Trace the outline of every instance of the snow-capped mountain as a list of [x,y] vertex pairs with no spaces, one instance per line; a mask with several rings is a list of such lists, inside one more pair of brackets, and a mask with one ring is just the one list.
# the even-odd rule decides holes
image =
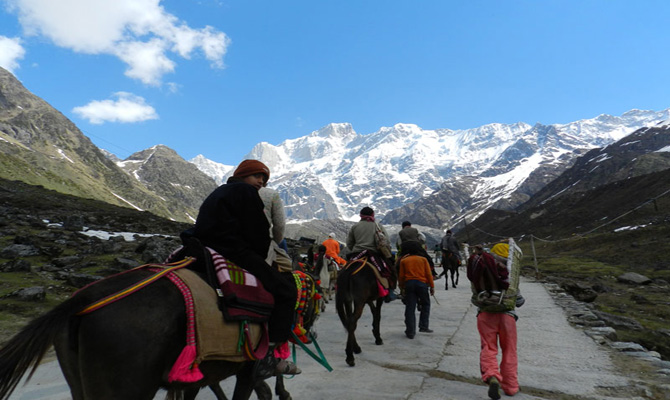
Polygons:
[[222,185],[225,181],[225,177],[229,176],[232,172],[235,166],[231,166],[218,163],[208,159],[201,155],[199,155],[188,161],[193,164],[201,171],[207,175],[213,178],[218,185]]
[[[349,123],[330,124],[301,138],[287,140],[276,146],[265,142],[257,144],[245,158],[256,158],[266,163],[273,171],[270,186],[281,191],[289,220],[332,219],[356,220],[362,206],[369,205],[390,224],[407,218],[427,226],[452,224],[465,217],[474,218],[492,206],[510,209],[522,203],[568,167],[576,157],[591,149],[604,146],[620,139],[641,127],[654,125],[670,118],[670,109],[660,111],[631,110],[620,116],[603,115],[566,124],[532,126],[522,122],[514,124],[490,124],[467,130],[425,130],[413,124],[397,124],[368,135],[359,135]],[[192,162],[219,183],[231,173],[233,167],[221,165],[216,173],[212,167],[217,164],[198,155]],[[417,205],[441,193],[446,197],[432,203],[428,211]]]

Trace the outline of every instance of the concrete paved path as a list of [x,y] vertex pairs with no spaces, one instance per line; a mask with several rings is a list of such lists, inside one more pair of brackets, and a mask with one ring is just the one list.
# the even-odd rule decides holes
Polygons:
[[[359,322],[357,337],[363,351],[357,358],[355,367],[346,366],[344,352],[346,336],[331,302],[317,323],[319,343],[333,369],[330,373],[299,349],[297,355],[302,374],[287,381],[286,385],[294,399],[347,399],[392,400],[487,399],[487,388],[479,379],[479,338],[476,326],[476,308],[470,304],[470,285],[461,273],[461,286],[444,291],[444,278],[436,282],[436,295],[433,301],[430,326],[435,332],[431,334],[418,333],[412,341],[404,336],[404,306],[399,300],[385,304],[382,310],[382,334],[384,345],[376,347],[371,331],[371,316],[367,310]],[[630,380],[617,372],[610,358],[610,350],[597,344],[580,330],[569,325],[563,312],[540,283],[524,280],[520,286],[527,303],[518,310],[519,362],[519,375],[521,390],[514,398],[519,400],[534,399],[603,399],[627,386]],[[55,361],[42,365],[29,384],[21,387],[11,396],[11,400],[60,400],[71,398]],[[205,388],[197,399],[211,400],[216,398]],[[221,384],[228,395],[232,395],[233,380]],[[156,398],[163,398],[164,393],[159,393]]]

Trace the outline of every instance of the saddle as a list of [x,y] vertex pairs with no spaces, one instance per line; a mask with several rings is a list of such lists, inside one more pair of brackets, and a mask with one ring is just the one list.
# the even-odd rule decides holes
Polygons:
[[[379,268],[372,263],[367,256],[359,258],[355,258],[351,260],[345,265],[344,269],[356,268],[352,275],[354,275],[362,270],[367,265],[374,273],[380,286],[387,292],[390,286],[388,278],[382,276],[379,270]],[[358,264],[361,264],[357,268],[353,266]]]
[[250,345],[260,357],[264,356],[268,348],[267,327],[260,323],[250,323],[246,324],[238,322],[227,321],[223,318],[218,306],[217,295],[205,281],[193,271],[186,269],[181,269],[175,272],[180,279],[186,284],[192,294],[195,322],[195,334],[197,353],[194,361],[197,365],[204,361],[213,360],[221,360],[237,362],[247,361],[249,357],[240,344],[244,334]]

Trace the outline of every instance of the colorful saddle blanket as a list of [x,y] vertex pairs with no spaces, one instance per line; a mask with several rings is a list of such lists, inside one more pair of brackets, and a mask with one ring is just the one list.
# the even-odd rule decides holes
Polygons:
[[267,321],[274,307],[274,298],[262,285],[255,276],[222,256],[211,248],[207,248],[212,258],[215,272],[220,287],[217,291],[223,302],[222,311],[227,321],[244,321],[263,322]]
[[[244,326],[239,322],[226,322],[222,316],[217,304],[217,296],[208,284],[192,271],[186,269],[182,269],[175,272],[178,276],[188,287],[193,297],[193,309],[195,317],[195,334],[197,353],[195,360],[196,364],[209,360],[222,360],[238,362],[249,360],[241,343],[244,338]],[[249,345],[256,349],[264,346],[267,350],[267,341],[266,328],[264,324],[251,323],[246,325],[248,330],[250,341]],[[266,343],[261,343],[262,339]]]

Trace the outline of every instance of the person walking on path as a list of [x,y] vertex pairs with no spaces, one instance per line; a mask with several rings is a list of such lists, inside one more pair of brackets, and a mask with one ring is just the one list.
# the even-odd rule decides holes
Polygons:
[[[514,396],[519,390],[518,377],[517,336],[516,322],[518,318],[513,308],[523,306],[523,297],[517,296],[518,290],[518,279],[513,280],[517,287],[510,288],[510,272],[504,264],[498,261],[491,255],[485,252],[482,245],[474,245],[474,252],[467,261],[467,275],[472,284],[472,303],[478,307],[477,322],[477,328],[480,335],[481,346],[480,357],[480,368],[482,380],[489,385],[488,396],[495,400],[500,399],[500,388],[509,396]],[[512,293],[517,297],[511,301],[503,301],[505,293],[508,289],[512,289]],[[498,343],[502,351],[502,357],[500,365],[498,365]],[[506,257],[509,251],[498,251]],[[502,246],[510,246],[506,244],[498,244]],[[513,268],[520,267],[516,264]],[[501,257],[501,261],[506,260]]]
[[399,280],[399,286],[403,295],[403,301],[405,305],[405,334],[410,339],[414,339],[416,332],[416,319],[415,312],[417,304],[421,304],[419,322],[419,332],[431,333],[434,331],[429,328],[429,322],[431,305],[429,296],[434,294],[434,283],[432,274],[427,260],[419,253],[420,245],[418,242],[406,242],[404,246],[405,255],[400,259]]

